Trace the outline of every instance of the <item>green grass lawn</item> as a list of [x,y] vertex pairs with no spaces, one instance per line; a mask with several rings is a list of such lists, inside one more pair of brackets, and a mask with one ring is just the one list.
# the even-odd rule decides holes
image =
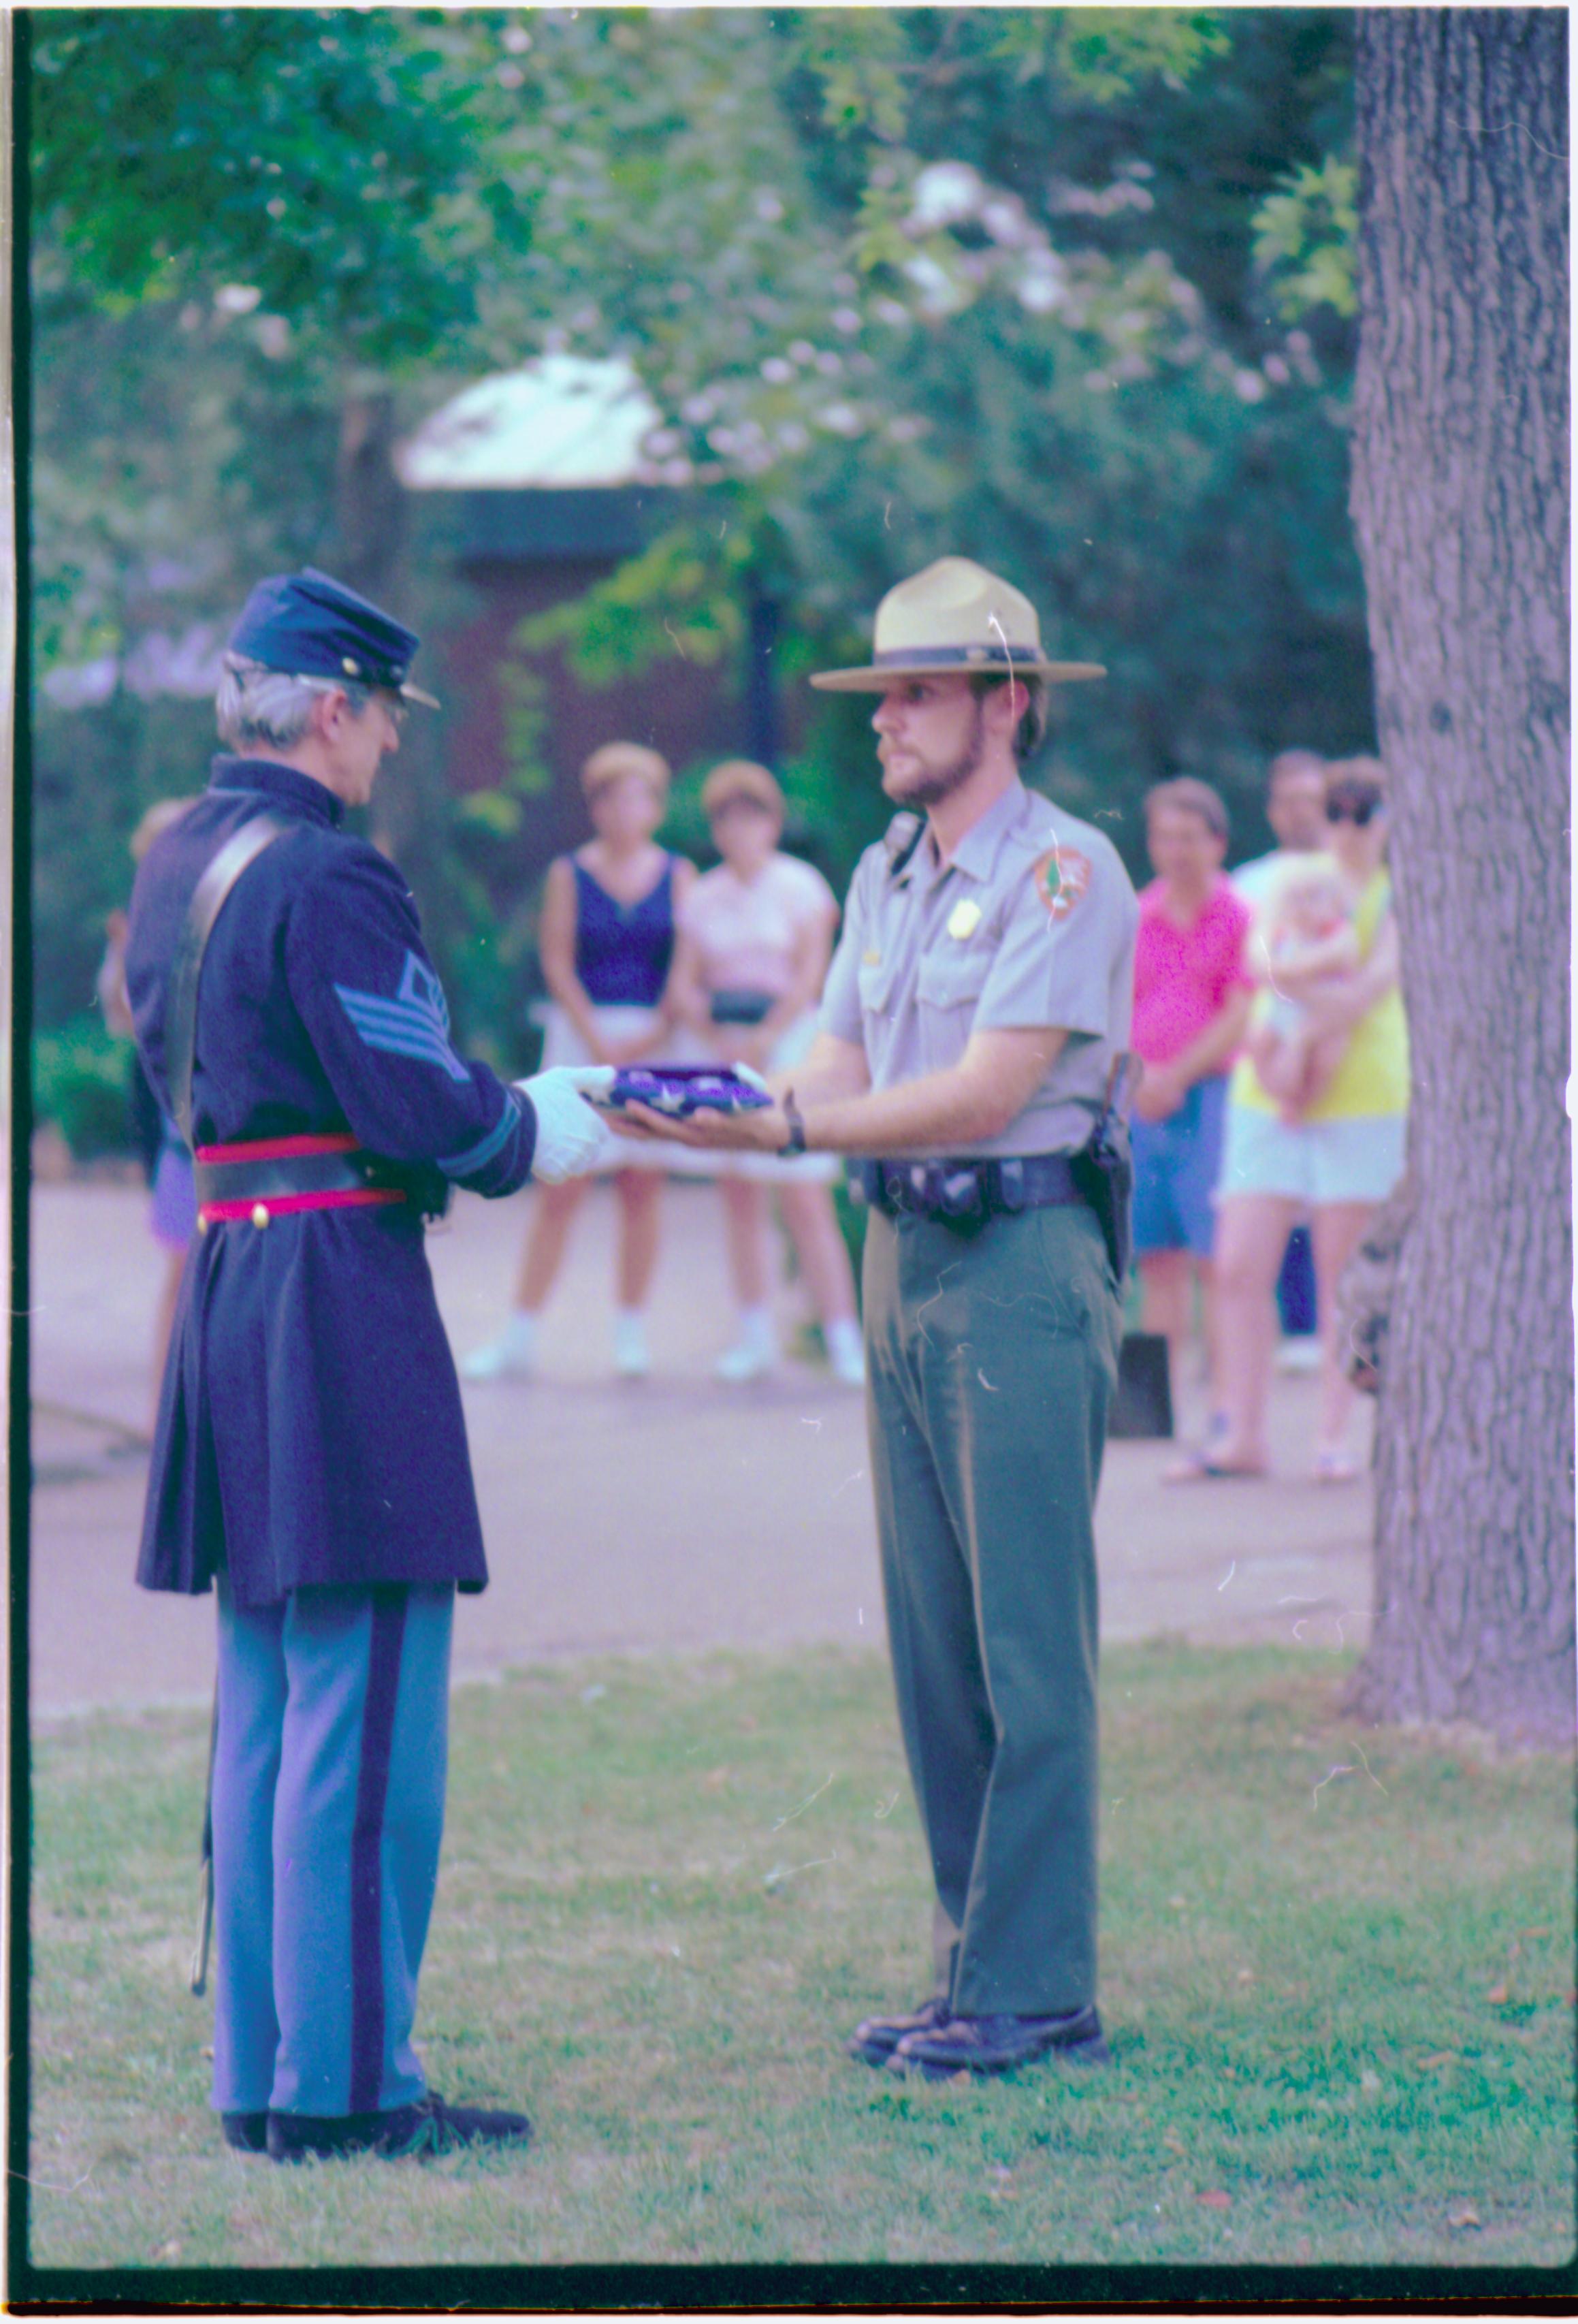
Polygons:
[[206,1720],[176,1713],[71,1722],[42,1737],[35,1751],[31,2260],[38,2266],[626,2262],[1411,2263],[1557,2265],[1573,2249],[1573,1771],[1560,1757],[1500,1757],[1469,1739],[1357,1730],[1336,1708],[1345,1663],[1284,1651],[1203,1652],[1168,1643],[1109,1652],[1104,1663],[1103,1996],[1115,2064],[1104,2074],[1045,2064],[993,2086],[903,2086],[842,2056],[848,2027],[876,2005],[909,2006],[926,1987],[929,1887],[882,1660],[848,1654],[610,1662],[527,1671],[456,1696],[446,1851],[417,2026],[432,2081],[450,2097],[525,2105],[539,2128],[530,2153],[399,2166],[362,2160],[288,2172],[224,2151],[206,2104],[209,2007],[186,1995]]

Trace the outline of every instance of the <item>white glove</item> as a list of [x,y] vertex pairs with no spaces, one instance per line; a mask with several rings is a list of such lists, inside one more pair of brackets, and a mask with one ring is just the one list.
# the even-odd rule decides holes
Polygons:
[[583,1172],[598,1152],[607,1131],[603,1119],[589,1105],[582,1093],[590,1090],[607,1091],[615,1078],[615,1068],[606,1065],[555,1067],[514,1084],[531,1102],[537,1123],[532,1168],[533,1178],[556,1184]]

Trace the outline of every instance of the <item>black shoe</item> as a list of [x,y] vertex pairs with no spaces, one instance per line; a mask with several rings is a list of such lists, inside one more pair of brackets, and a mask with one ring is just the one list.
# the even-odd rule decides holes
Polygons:
[[489,2144],[524,2147],[531,2138],[531,2126],[526,2116],[509,2111],[451,2106],[431,2090],[417,2102],[399,2108],[332,2117],[270,2113],[267,2122],[268,2152],[274,2161],[286,2163],[371,2153],[387,2160],[445,2154],[464,2148]]
[[221,2115],[222,2129],[226,2144],[241,2153],[258,2153],[267,2152],[267,2128],[269,2116],[263,2110],[252,2112],[225,2112]]
[[1085,2065],[1109,2064],[1111,2057],[1094,2006],[1058,2016],[1027,2016],[1003,2015],[955,2017],[932,2031],[905,2034],[888,2061],[888,2070],[900,2074],[916,2072],[928,2080],[947,2080],[961,2071],[985,2076],[1003,2073],[1054,2053]]
[[875,2068],[885,2065],[906,2034],[929,2032],[949,2023],[949,2006],[941,1997],[932,1997],[908,2015],[891,2017],[874,2017],[862,2020],[846,2044],[847,2053]]

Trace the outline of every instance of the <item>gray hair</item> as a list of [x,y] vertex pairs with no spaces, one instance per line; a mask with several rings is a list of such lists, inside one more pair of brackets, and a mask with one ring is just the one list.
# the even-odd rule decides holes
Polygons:
[[314,698],[334,690],[344,694],[354,715],[362,715],[373,690],[363,684],[277,672],[243,656],[226,651],[216,699],[216,725],[220,740],[236,751],[264,745],[283,749],[295,745],[307,730]]

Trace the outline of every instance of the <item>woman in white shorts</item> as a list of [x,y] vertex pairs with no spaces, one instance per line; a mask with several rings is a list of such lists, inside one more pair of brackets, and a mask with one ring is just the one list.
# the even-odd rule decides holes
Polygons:
[[[769,770],[753,762],[731,760],[712,770],[701,797],[722,863],[695,880],[680,910],[680,932],[671,989],[674,1006],[713,1056],[776,1072],[791,1066],[808,1051],[815,1034],[815,1008],[830,960],[839,907],[829,885],[812,866],[777,848],[784,816],[784,795]],[[730,1271],[740,1312],[739,1339],[717,1361],[719,1376],[741,1382],[769,1370],[776,1360],[768,1232],[769,1193],[775,1193],[820,1317],[833,1372],[846,1385],[864,1381],[864,1362],[851,1268],[829,1189],[841,1167],[835,1156],[713,1155],[706,1158],[718,1176],[725,1213]]]
[[[595,837],[548,868],[538,937],[539,954],[551,998],[541,1065],[628,1064],[662,1055],[674,1015],[667,991],[678,915],[695,875],[692,863],[658,847],[653,837],[666,808],[670,769],[658,752],[641,745],[614,742],[592,753],[581,773]],[[537,1188],[517,1278],[514,1306],[498,1337],[463,1360],[463,1375],[474,1381],[529,1373],[535,1365],[538,1319],[561,1268],[570,1231],[592,1176],[612,1171],[619,1209],[614,1360],[622,1377],[639,1378],[650,1369],[643,1314],[656,1260],[665,1148],[645,1149],[610,1132],[587,1175]]]
[[[1219,1322],[1214,1385],[1217,1430],[1207,1445],[1168,1472],[1171,1481],[1265,1472],[1265,1414],[1276,1337],[1274,1286],[1289,1231],[1300,1217],[1309,1217],[1317,1294],[1321,1361],[1314,1474],[1322,1482],[1346,1481],[1358,1472],[1345,1440],[1353,1396],[1336,1349],[1337,1282],[1371,1218],[1402,1174],[1408,1089],[1408,1059],[1390,881],[1383,865],[1387,835],[1383,767],[1372,758],[1329,764],[1326,804],[1329,852],[1351,899],[1362,962],[1348,979],[1307,999],[1321,1032],[1349,1031],[1346,1048],[1328,1085],[1296,1122],[1281,1119],[1279,1101],[1262,1090],[1248,1056],[1241,1056],[1230,1083],[1217,1207],[1216,1260]],[[1273,1006],[1262,946],[1252,926],[1248,937],[1249,965],[1262,987],[1254,1011]]]

